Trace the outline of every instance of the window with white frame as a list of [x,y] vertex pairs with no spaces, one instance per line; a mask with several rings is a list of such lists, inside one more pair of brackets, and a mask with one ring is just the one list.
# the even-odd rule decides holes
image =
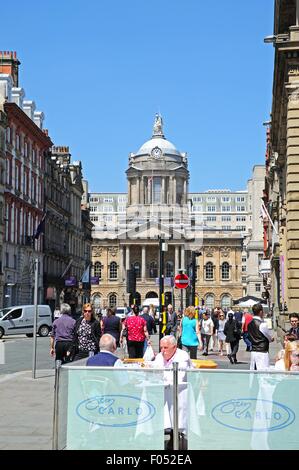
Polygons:
[[239,222],[245,222],[246,220],[246,216],[236,216],[236,221]]
[[216,197],[214,196],[208,196],[206,200],[209,202],[216,202]]
[[206,219],[206,221],[211,222],[216,222],[217,218],[216,216],[207,216]]
[[216,206],[207,206],[207,211],[210,212],[216,212]]
[[109,279],[117,279],[117,263],[115,262],[111,262],[109,268]]
[[153,261],[152,261],[149,266],[149,276],[150,278],[154,278],[158,277],[158,269],[157,262]]
[[256,292],[261,292],[261,284],[257,283],[259,284],[255,284],[255,288]]
[[247,261],[247,256],[242,256],[242,263],[246,263]]
[[213,294],[208,294],[206,295],[205,304],[206,308],[210,309],[214,309],[215,303],[215,298]]
[[134,262],[133,266],[135,271],[136,277],[136,278],[140,278],[141,276],[141,266],[140,262],[136,261],[137,262]]
[[238,196],[236,199],[237,202],[245,202],[245,197],[243,196]]
[[104,197],[103,200],[104,203],[113,203],[113,197]]
[[230,202],[231,200],[231,198],[227,196],[223,196],[221,199],[222,202]]
[[113,212],[113,206],[103,206],[103,207],[102,211],[105,212]]
[[167,261],[166,264],[166,277],[173,277],[174,275],[174,263],[171,261]]
[[221,308],[224,309],[228,310],[227,309],[231,308],[232,300],[230,295],[226,294],[222,296],[221,301]]
[[205,267],[205,279],[208,280],[213,280],[214,278],[214,266],[212,262],[208,262]]
[[231,212],[231,206],[222,206],[221,209],[222,212]]
[[231,230],[231,226],[229,225],[223,225],[222,228],[222,230],[226,230],[227,231]]
[[103,267],[101,263],[102,262],[96,262],[94,265],[94,275],[95,277],[99,277],[101,280],[102,274],[102,267]]
[[201,212],[203,211],[203,207],[200,205],[194,205],[193,208],[193,212]]
[[108,297],[109,301],[109,307],[112,308],[116,307],[117,305],[117,295],[114,293],[110,293]]
[[222,280],[229,280],[230,276],[230,268],[229,263],[225,262],[223,262],[221,268],[221,276]]
[[231,220],[231,216],[222,216],[221,218],[222,222],[230,222]]
[[246,265],[242,265],[242,273],[245,273],[247,269]]
[[92,206],[94,205],[90,206],[90,212],[96,212],[97,210],[97,206]]
[[241,212],[246,210],[245,206],[241,205],[243,206],[237,206],[236,209],[237,212]]

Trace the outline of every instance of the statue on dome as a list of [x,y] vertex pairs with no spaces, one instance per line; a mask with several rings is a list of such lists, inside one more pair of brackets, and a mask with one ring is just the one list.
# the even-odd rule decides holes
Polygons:
[[155,117],[155,120],[153,130],[153,135],[163,136],[163,122],[162,117],[161,115],[157,113]]

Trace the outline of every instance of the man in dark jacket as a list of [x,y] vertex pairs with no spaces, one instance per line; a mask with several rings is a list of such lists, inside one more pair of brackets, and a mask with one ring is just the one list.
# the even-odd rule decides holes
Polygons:
[[145,319],[147,326],[147,328],[149,335],[152,335],[154,331],[155,334],[157,331],[155,323],[154,318],[148,313],[149,311],[148,307],[143,307],[143,313],[139,316]]
[[252,307],[253,315],[254,315],[252,321],[248,324],[248,328],[249,338],[252,344],[251,355],[251,359],[250,370],[267,370],[270,364],[269,357],[269,343],[275,340],[274,339],[269,331],[266,323],[263,319],[264,316],[263,307],[261,304],[256,304]]
[[237,354],[239,346],[239,342],[241,337],[241,331],[239,323],[234,319],[234,315],[233,312],[228,312],[228,318],[225,324],[224,329],[224,334],[226,337],[226,343],[230,343],[231,350],[231,354],[228,354],[228,358],[232,364],[237,362]]
[[291,326],[290,330],[286,333],[296,336],[297,340],[299,340],[299,316],[297,313],[293,313],[289,315],[289,318]]

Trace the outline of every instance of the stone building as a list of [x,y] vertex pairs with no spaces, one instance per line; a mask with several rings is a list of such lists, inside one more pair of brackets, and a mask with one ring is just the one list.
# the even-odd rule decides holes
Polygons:
[[[89,199],[91,218],[94,224],[92,254],[93,274],[92,297],[95,305],[103,307],[110,305],[123,305],[136,300],[139,304],[146,298],[158,296],[159,288],[157,280],[159,273],[159,236],[167,241],[164,268],[166,302],[180,303],[180,291],[171,285],[171,279],[180,269],[189,270],[192,251],[199,250],[203,253],[198,259],[196,293],[199,303],[203,298],[206,305],[211,308],[216,305],[230,307],[234,298],[242,297],[242,258],[243,236],[240,230],[223,231],[217,227],[210,227],[195,219],[192,213],[188,190],[189,175],[187,154],[180,152],[164,137],[162,117],[157,115],[155,120],[152,138],[142,145],[138,151],[129,155],[129,164],[126,172],[128,183],[128,194],[120,193],[115,194],[91,193]],[[136,292],[134,296],[126,294],[126,272],[133,265],[137,278]],[[184,306],[186,302],[186,295],[184,291]],[[100,204],[103,210],[99,211]]]
[[[7,117],[3,108],[3,102],[0,101],[0,306],[4,305],[3,304],[4,298],[4,286],[3,259],[3,254],[4,232],[5,228],[4,215],[4,201],[5,179],[6,155],[6,139]],[[1,91],[0,94],[1,97]]]
[[81,161],[71,162],[71,155],[68,146],[53,146],[47,162],[46,181],[46,214],[44,257],[45,255],[44,270],[44,284],[46,300],[53,308],[63,300],[70,303],[74,311],[80,308],[82,304],[90,295],[90,286],[84,286],[80,281],[86,268],[90,264],[91,242],[91,231],[93,225],[90,221],[89,212],[82,202],[84,192]]
[[35,105],[33,101],[24,99],[24,90],[18,86],[18,68],[20,63],[17,58],[16,53],[3,51],[0,55],[0,100],[7,118],[6,139],[5,143],[6,155],[5,187],[4,191],[5,205],[4,212],[5,227],[3,249],[4,293],[4,306],[33,303],[34,280],[33,265],[36,258],[39,262],[38,295],[38,301],[43,302],[43,254],[42,237],[33,238],[38,226],[42,219],[44,212],[44,168],[46,155],[53,144],[43,128],[43,113],[35,110]]
[[272,42],[275,49],[272,110],[267,137],[266,176],[264,199],[271,219],[264,217],[265,231],[265,253],[271,264],[271,274],[265,282],[270,290],[270,301],[279,331],[283,334],[282,330],[287,328],[288,312],[298,311],[299,299],[299,5],[297,0],[275,0],[274,35],[266,38],[265,42]]

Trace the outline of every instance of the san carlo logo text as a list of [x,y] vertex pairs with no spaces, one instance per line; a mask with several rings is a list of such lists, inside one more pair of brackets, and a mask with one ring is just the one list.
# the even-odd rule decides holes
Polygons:
[[283,404],[273,401],[261,399],[243,398],[237,398],[226,401],[220,403],[215,406],[212,411],[212,416],[215,421],[226,427],[241,431],[254,432],[266,432],[280,430],[292,424],[295,419],[295,413],[288,407]]
[[155,416],[156,412],[154,405],[149,402],[133,396],[125,395],[101,395],[99,396],[95,396],[79,403],[76,409],[76,414],[82,419],[90,423],[106,427],[129,427],[138,425],[150,420]]

